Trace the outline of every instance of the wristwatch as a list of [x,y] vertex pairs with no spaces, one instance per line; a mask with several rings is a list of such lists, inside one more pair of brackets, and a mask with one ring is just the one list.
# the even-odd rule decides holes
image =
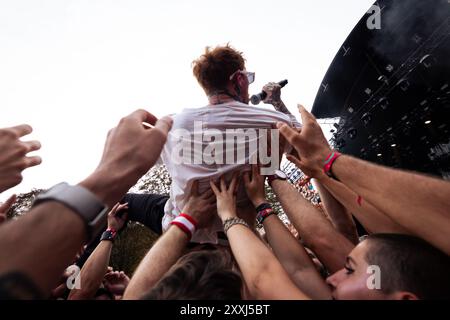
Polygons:
[[56,185],[44,193],[37,196],[33,203],[33,207],[38,205],[47,201],[56,201],[61,203],[77,213],[84,221],[89,239],[92,239],[98,235],[104,228],[106,224],[106,218],[109,211],[109,208],[100,201],[92,192],[85,188],[78,185],[72,186],[64,182]]
[[287,176],[283,171],[279,170],[275,170],[274,174],[272,175],[267,176],[267,179],[270,186],[272,182],[272,181],[277,180],[287,180]]
[[113,242],[115,239],[117,235],[117,231],[113,229],[109,229],[109,227],[107,230],[103,232],[101,236],[100,241],[104,241],[104,240]]

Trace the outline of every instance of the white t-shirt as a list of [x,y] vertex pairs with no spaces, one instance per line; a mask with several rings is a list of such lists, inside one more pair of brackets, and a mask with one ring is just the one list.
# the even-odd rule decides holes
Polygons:
[[[210,179],[217,179],[224,174],[229,177],[235,170],[250,170],[249,159],[253,153],[249,149],[244,157],[247,164],[226,162],[225,147],[221,150],[216,148],[213,152],[205,153],[215,155],[217,160],[222,154],[225,164],[204,161],[202,154],[208,146],[222,144],[211,138],[205,139],[199,138],[198,134],[204,132],[223,133],[223,142],[232,144],[240,148],[244,145],[226,135],[227,129],[273,129],[276,122],[284,122],[292,126],[299,127],[300,125],[294,117],[276,111],[258,107],[253,107],[236,101],[232,101],[223,104],[209,105],[205,107],[192,109],[185,109],[180,113],[173,116],[173,125],[161,154],[161,158],[172,178],[170,197],[165,206],[165,214],[162,221],[163,232],[168,229],[172,220],[180,214],[189,194],[193,181],[199,180],[199,189],[200,193],[210,188],[209,183]],[[211,228],[197,231],[193,236],[192,241],[202,243],[218,243],[217,232],[223,231],[222,224],[218,216]],[[241,185],[237,193],[237,204],[249,201]],[[183,142],[185,146],[191,145],[191,150],[185,148],[182,152],[178,151]],[[180,132],[191,135],[188,139],[180,136]],[[181,155],[190,158],[190,161],[182,160]],[[191,144],[192,138],[197,134],[197,140]],[[233,156],[237,156],[239,151],[235,151]],[[248,138],[247,143],[253,139]],[[195,157],[200,157],[194,162]]]

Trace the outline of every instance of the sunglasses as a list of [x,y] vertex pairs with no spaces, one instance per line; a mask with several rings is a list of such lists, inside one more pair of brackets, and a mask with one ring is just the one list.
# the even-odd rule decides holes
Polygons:
[[253,83],[255,80],[255,72],[249,72],[245,70],[237,70],[237,71],[233,73],[230,77],[230,80],[232,80],[237,73],[240,73],[246,75],[249,84]]

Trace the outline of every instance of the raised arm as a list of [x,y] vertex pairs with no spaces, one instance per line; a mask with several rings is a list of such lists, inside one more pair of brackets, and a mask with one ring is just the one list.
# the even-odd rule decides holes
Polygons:
[[94,298],[95,295],[100,286],[108,268],[114,239],[118,231],[122,229],[126,221],[126,213],[121,217],[117,214],[124,210],[128,209],[127,204],[123,204],[117,203],[109,213],[108,216],[108,226],[106,232],[106,237],[102,237],[102,241],[101,241],[82,267],[80,274],[80,289],[73,288],[71,291],[68,298],[70,300],[85,300]]
[[[330,289],[320,275],[305,249],[278,217],[270,208],[262,210],[258,215],[263,224],[269,244],[273,252],[296,286],[302,290],[307,295],[313,299],[331,299]],[[265,177],[261,176],[257,165],[253,165],[251,178],[248,172],[244,175],[244,179],[247,193],[255,208],[263,208],[268,207],[264,189]]]
[[[445,181],[420,174],[393,169],[371,163],[345,155],[341,155],[334,161],[331,172],[339,180],[353,191],[404,228],[409,230],[414,234],[426,240],[450,255],[450,243],[448,239],[448,230],[450,230],[450,183]],[[325,162],[332,152],[316,120],[311,114],[302,107],[300,110],[304,126],[300,133],[283,124],[278,124],[281,133],[296,149],[301,156],[301,160],[291,156],[290,159],[303,169],[309,176],[316,177],[324,168]]]
[[41,146],[39,141],[28,141],[24,142],[19,139],[31,133],[33,129],[28,125],[21,125],[13,127],[0,129],[0,193],[19,184],[22,180],[22,176],[21,172],[27,168],[41,164],[41,158],[38,156],[27,156],[27,153],[39,150]]
[[330,272],[335,272],[343,268],[346,257],[354,247],[352,243],[334,228],[327,218],[298,192],[289,182],[280,180],[275,180],[270,184],[285,212],[307,246],[311,249]]
[[293,116],[288,109],[284,103],[281,98],[281,87],[278,83],[272,82],[270,82],[264,86],[262,90],[267,94],[265,100],[264,98],[264,103],[273,105],[275,109],[276,110],[285,114],[289,115],[293,117]]
[[218,213],[224,224],[233,254],[238,264],[249,292],[252,297],[259,300],[292,299],[308,299],[308,297],[299,289],[293,283],[284,269],[270,250],[261,241],[242,219],[237,219],[235,198],[234,194],[237,183],[237,175],[235,175],[228,188],[222,176],[219,187],[211,181],[211,186],[217,198],[217,207]]
[[[372,204],[401,226],[434,245],[450,255],[450,244],[448,237],[448,233],[450,229],[450,183],[445,181],[418,174],[401,171],[379,166],[348,156],[343,156],[337,159],[333,167],[334,174],[365,200]],[[365,179],[364,171],[368,173],[371,179]],[[353,167],[354,171],[349,170],[349,167]]]
[[356,246],[359,242],[356,226],[351,213],[347,209],[334,195],[317,180],[312,180],[313,184],[317,189],[325,209],[327,213],[330,217],[335,228],[342,234],[351,242]]
[[[56,201],[48,201],[32,208],[28,214],[17,220],[5,223],[0,229],[0,278],[22,278],[26,283],[28,288],[35,286],[35,291],[46,297],[57,283],[60,276],[73,259],[78,250],[87,239],[86,224],[79,214],[72,209]],[[143,110],[139,110],[122,119],[117,127],[110,132],[107,139],[102,159],[97,169],[85,180],[80,185],[92,193],[102,202],[111,207],[122,198],[125,193],[143,174],[149,170],[156,160],[164,145],[167,133],[171,126],[171,118],[163,118],[157,122],[154,116]],[[147,129],[141,125],[144,121],[156,126],[151,129]],[[16,250],[19,242],[22,250]],[[103,219],[106,224],[106,214]]]
[[[124,299],[128,300],[141,298],[145,294],[154,286],[185,252],[187,244],[189,243],[190,238],[187,233],[178,227],[178,225],[172,225],[151,248],[138,267],[127,288],[124,295]],[[197,229],[208,227],[215,213],[215,198],[211,189],[200,195],[198,192],[198,181],[195,181],[191,189],[191,193],[183,210],[184,214],[192,218],[197,226]]]
[[319,179],[323,186],[352,213],[369,233],[392,233],[409,234],[410,232],[395,222],[390,218],[355,193],[343,184],[336,180],[330,178],[324,174]]

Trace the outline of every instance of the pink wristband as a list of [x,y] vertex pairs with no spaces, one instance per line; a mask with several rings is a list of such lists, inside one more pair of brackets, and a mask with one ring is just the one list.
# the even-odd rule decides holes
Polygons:
[[336,159],[340,157],[341,155],[339,152],[335,151],[333,151],[327,158],[325,161],[325,164],[323,169],[324,173],[328,176],[336,179],[331,170],[334,163]]

